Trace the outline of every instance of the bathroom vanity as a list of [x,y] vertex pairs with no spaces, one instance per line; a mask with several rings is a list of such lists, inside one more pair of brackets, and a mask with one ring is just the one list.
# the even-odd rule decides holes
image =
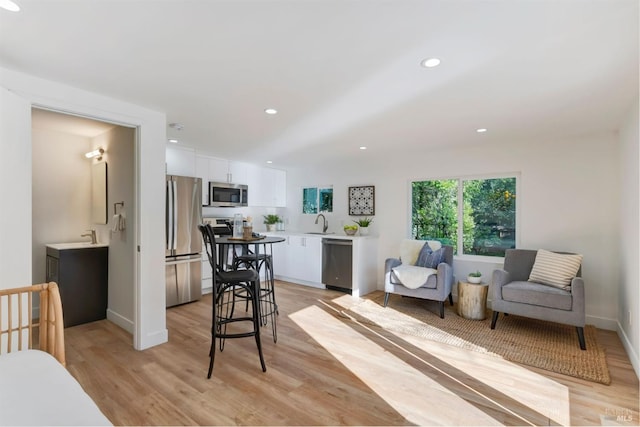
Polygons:
[[59,287],[62,303],[65,328],[106,318],[106,314],[108,299],[108,244],[76,243],[47,244],[46,271],[46,282],[57,282]]

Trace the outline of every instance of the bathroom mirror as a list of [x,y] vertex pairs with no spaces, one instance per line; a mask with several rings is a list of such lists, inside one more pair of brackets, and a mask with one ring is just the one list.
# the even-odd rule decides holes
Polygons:
[[92,222],[96,224],[107,224],[107,219],[108,215],[107,208],[107,162],[100,162],[92,165],[92,172],[91,176],[92,182],[92,193],[91,197],[92,203],[91,210],[92,208]]

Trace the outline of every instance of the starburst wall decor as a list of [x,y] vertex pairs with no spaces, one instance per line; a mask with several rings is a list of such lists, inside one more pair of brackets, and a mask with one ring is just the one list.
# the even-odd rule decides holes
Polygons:
[[358,215],[375,215],[375,186],[354,186],[348,188],[349,196],[349,215],[357,216]]

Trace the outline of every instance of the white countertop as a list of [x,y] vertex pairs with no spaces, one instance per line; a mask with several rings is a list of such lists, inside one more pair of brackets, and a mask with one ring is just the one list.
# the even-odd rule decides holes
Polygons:
[[260,234],[270,235],[275,236],[289,236],[293,235],[297,236],[314,237],[334,239],[353,240],[359,239],[363,239],[376,238],[376,236],[369,235],[365,236],[361,236],[357,234],[353,236],[347,235],[342,231],[340,232],[324,234],[312,232],[296,231],[281,231],[267,232],[261,231]]
[[93,244],[90,242],[73,242],[69,243],[63,243],[47,244],[46,246],[50,248],[58,250],[73,249],[84,249],[91,248],[108,247],[108,243],[99,243]]

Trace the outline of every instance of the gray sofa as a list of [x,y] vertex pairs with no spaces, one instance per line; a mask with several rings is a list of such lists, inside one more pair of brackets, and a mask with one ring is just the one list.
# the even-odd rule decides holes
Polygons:
[[[494,271],[491,291],[493,315],[490,329],[495,329],[499,313],[511,314],[548,321],[572,325],[576,327],[581,350],[586,350],[584,337],[585,315],[585,296],[584,283],[582,277],[574,277],[571,281],[570,289],[566,290],[556,287],[528,281],[536,258],[537,250],[513,249],[508,249],[505,255],[504,269]],[[577,276],[582,275],[579,268]]]
[[404,286],[392,269],[402,263],[401,259],[393,258],[387,258],[385,264],[385,290],[384,307],[387,306],[390,294],[397,294],[405,296],[438,301],[439,303],[439,316],[444,319],[444,301],[448,298],[452,306],[453,300],[451,293],[454,280],[453,269],[453,246],[442,246],[444,253],[444,259],[437,267],[437,274],[430,275],[426,282],[420,287],[416,289],[410,289]]

